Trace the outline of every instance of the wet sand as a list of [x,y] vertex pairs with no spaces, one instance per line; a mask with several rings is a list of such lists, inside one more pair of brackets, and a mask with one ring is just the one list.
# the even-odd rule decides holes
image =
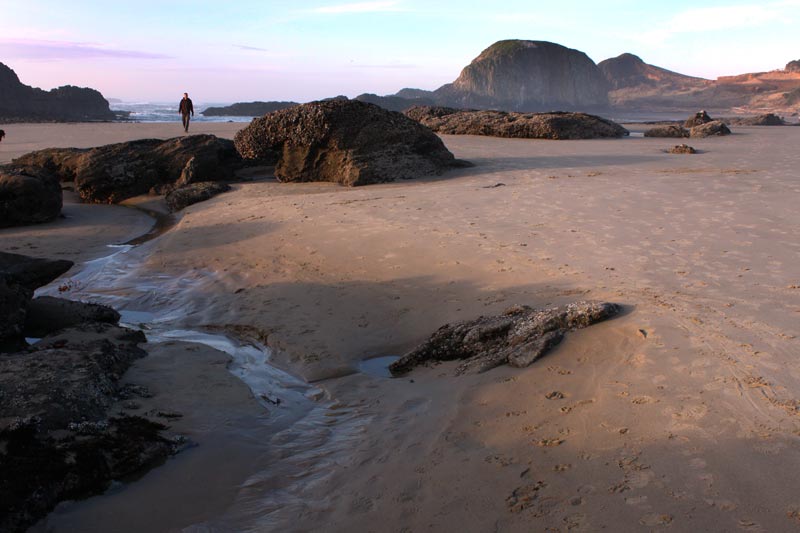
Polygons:
[[[797,364],[800,305],[800,228],[799,128],[739,128],[732,137],[690,140],[700,155],[666,155],[671,139],[543,141],[444,136],[453,154],[477,165],[438,178],[351,189],[323,184],[246,183],[209,201],[189,207],[173,229],[148,245],[147,270],[181,277],[210,272],[185,299],[185,325],[245,328],[267,339],[279,365],[323,387],[331,398],[331,435],[341,415],[366,422],[344,450],[317,442],[306,454],[286,458],[306,473],[283,489],[297,496],[292,503],[258,513],[258,492],[242,487],[215,527],[237,529],[349,531],[450,530],[478,531],[583,530],[785,530],[800,526],[800,483],[789,466],[800,460],[800,369]],[[418,370],[401,379],[382,379],[354,372],[362,359],[404,353],[444,323],[499,312],[512,304],[552,305],[583,298],[609,300],[625,305],[628,312],[620,318],[572,334],[549,355],[526,370],[500,368],[478,376],[453,377],[450,365]],[[22,230],[0,230],[0,250],[17,245],[19,254],[64,249],[50,227],[27,228],[25,243],[14,237]],[[70,528],[90,523],[98,511],[88,502],[69,511]],[[141,512],[135,483],[119,492],[132,514]],[[51,126],[53,139],[63,138],[71,126]],[[198,523],[189,511],[173,525]],[[38,147],[54,145],[45,134]],[[158,134],[147,124],[141,136]]]

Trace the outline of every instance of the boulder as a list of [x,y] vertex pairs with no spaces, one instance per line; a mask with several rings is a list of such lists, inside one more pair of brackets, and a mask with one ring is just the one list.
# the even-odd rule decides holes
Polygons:
[[386,110],[372,104],[353,100],[333,99],[300,105],[271,113],[256,119],[235,135],[234,144],[243,158],[253,160],[276,160],[275,175],[279,181],[328,181],[350,186],[370,184],[439,174],[459,164],[439,138],[427,128],[399,113]]
[[668,153],[673,154],[695,154],[696,150],[692,147],[686,144],[681,144],[673,147],[668,150]]
[[649,129],[644,132],[644,137],[673,138],[684,138],[689,137],[690,133],[687,129],[679,125],[665,125],[663,126],[659,126]]
[[32,291],[51,282],[70,269],[74,263],[68,260],[57,260],[43,259],[0,251],[0,277],[6,277]]
[[786,125],[786,122],[780,117],[772,113],[768,113],[752,117],[738,117],[724,120],[728,125],[747,126],[781,126]]
[[559,343],[567,331],[588,326],[616,315],[621,309],[617,304],[582,301],[561,307],[537,310],[527,306],[512,307],[499,316],[481,317],[475,320],[444,325],[426,341],[389,366],[392,375],[404,374],[416,366],[438,361],[464,360],[456,369],[456,374],[483,372],[504,364],[521,368],[529,365],[544,355],[553,346]]
[[247,102],[235,103],[231,105],[222,107],[209,107],[200,113],[205,116],[235,116],[254,117],[261,116],[267,113],[294,106],[299,104],[297,102],[275,101],[264,102],[262,101],[256,101],[252,102]]
[[42,169],[29,169],[8,165],[0,168],[0,227],[16,226],[48,222],[56,219],[60,215],[63,201],[63,194],[57,177],[53,174]]
[[236,152],[232,141],[218,138],[212,135],[193,135],[165,140],[153,139],[144,139],[108,145],[90,149],[51,149],[30,153],[14,160],[13,164],[51,170],[63,181],[74,181],[76,190],[83,201],[97,203],[117,203],[131,197],[152,192],[165,193],[178,186],[200,181],[218,181],[232,179],[236,170],[241,167],[241,159]]
[[32,299],[28,305],[24,331],[26,337],[40,338],[62,329],[79,325],[86,322],[96,322],[116,324],[120,321],[120,314],[114,309],[104,305],[74,301],[50,296],[43,296]]
[[441,134],[466,135],[480,135],[500,137],[552,139],[572,139],[617,138],[629,135],[628,130],[609,120],[591,114],[564,112],[542,113],[524,113],[497,111],[461,110],[452,108],[415,106],[406,111],[405,115]]
[[714,136],[722,136],[731,134],[731,130],[721,121],[717,120],[692,127],[690,130],[690,137],[695,138],[700,138]]
[[692,128],[692,127],[708,123],[713,121],[714,119],[711,118],[705,110],[701,110],[694,115],[688,118],[684,123],[684,128]]
[[170,211],[175,212],[180,210],[190,205],[207,200],[218,194],[230,190],[230,185],[226,183],[214,182],[200,182],[191,184],[175,189],[166,195],[165,200]]

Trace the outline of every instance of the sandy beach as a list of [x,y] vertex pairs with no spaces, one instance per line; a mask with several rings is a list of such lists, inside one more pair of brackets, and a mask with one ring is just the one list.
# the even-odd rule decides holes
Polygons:
[[[125,379],[148,385],[155,394],[140,410],[169,409],[185,414],[169,426],[196,444],[136,481],[89,500],[62,504],[35,531],[270,531],[785,531],[800,527],[800,483],[792,467],[800,458],[800,296],[799,127],[739,127],[728,137],[689,140],[697,155],[668,155],[674,140],[637,137],[609,140],[555,141],[443,136],[453,155],[476,165],[437,177],[349,189],[325,183],[281,184],[268,177],[235,185],[234,190],[185,209],[168,232],[130,251],[133,280],[177,279],[168,289],[150,288],[177,311],[173,326],[244,334],[268,345],[275,365],[321,390],[308,414],[293,416],[291,401],[274,406],[256,397],[225,368],[231,358],[202,345],[182,342],[149,343],[150,356],[136,363]],[[622,317],[572,333],[546,357],[524,370],[503,367],[475,376],[454,376],[451,364],[418,369],[403,378],[389,379],[358,371],[365,359],[404,354],[445,323],[499,313],[511,305],[552,306],[583,299],[612,301],[625,307]],[[83,262],[103,256],[108,244],[121,244],[148,230],[151,218],[122,206],[82,205],[67,197],[63,218],[48,224],[0,230],[0,250]],[[178,124],[108,124],[10,124],[0,148],[0,163],[43,147],[85,147],[139,138],[169,138],[181,133]],[[245,124],[202,123],[190,130],[230,138]]]

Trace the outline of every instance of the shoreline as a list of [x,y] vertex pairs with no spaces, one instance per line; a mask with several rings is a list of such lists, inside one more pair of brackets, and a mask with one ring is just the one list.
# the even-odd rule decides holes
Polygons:
[[[295,464],[312,474],[312,483],[298,477],[298,500],[274,515],[267,500],[252,506],[271,486],[269,477],[255,477],[237,487],[244,499],[230,504],[212,523],[242,528],[291,522],[306,528],[351,531],[388,523],[411,529],[446,528],[517,531],[549,527],[580,529],[662,527],[735,529],[747,524],[775,531],[792,527],[798,484],[784,465],[800,457],[796,391],[800,390],[800,373],[791,355],[797,352],[800,271],[796,269],[798,180],[797,128],[738,127],[730,137],[691,140],[702,153],[690,157],[664,154],[672,139],[549,141],[443,136],[454,155],[477,165],[429,179],[348,189],[325,184],[243,183],[230,192],[186,209],[174,228],[146,245],[151,254],[144,269],[180,279],[205,270],[217,276],[187,298],[186,325],[251,328],[265,337],[277,364],[316,382],[333,401],[328,419],[370,420],[343,452],[329,453],[312,438]],[[364,358],[402,354],[445,323],[500,312],[511,304],[554,305],[580,299],[610,300],[633,308],[626,316],[573,333],[545,358],[525,370],[499,368],[477,376],[454,377],[448,363],[415,371],[401,379],[382,379],[354,372]],[[132,483],[113,509],[140,509],[137,483]],[[28,226],[42,250],[53,236],[49,228]],[[82,516],[86,523],[105,512],[98,508]],[[0,247],[8,246],[10,231],[2,230]]]

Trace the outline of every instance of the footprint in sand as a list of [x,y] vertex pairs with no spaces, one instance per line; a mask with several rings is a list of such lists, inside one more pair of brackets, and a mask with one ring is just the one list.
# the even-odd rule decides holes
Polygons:
[[650,513],[643,516],[639,521],[640,524],[651,527],[656,526],[663,526],[670,525],[673,521],[673,516],[669,514]]

